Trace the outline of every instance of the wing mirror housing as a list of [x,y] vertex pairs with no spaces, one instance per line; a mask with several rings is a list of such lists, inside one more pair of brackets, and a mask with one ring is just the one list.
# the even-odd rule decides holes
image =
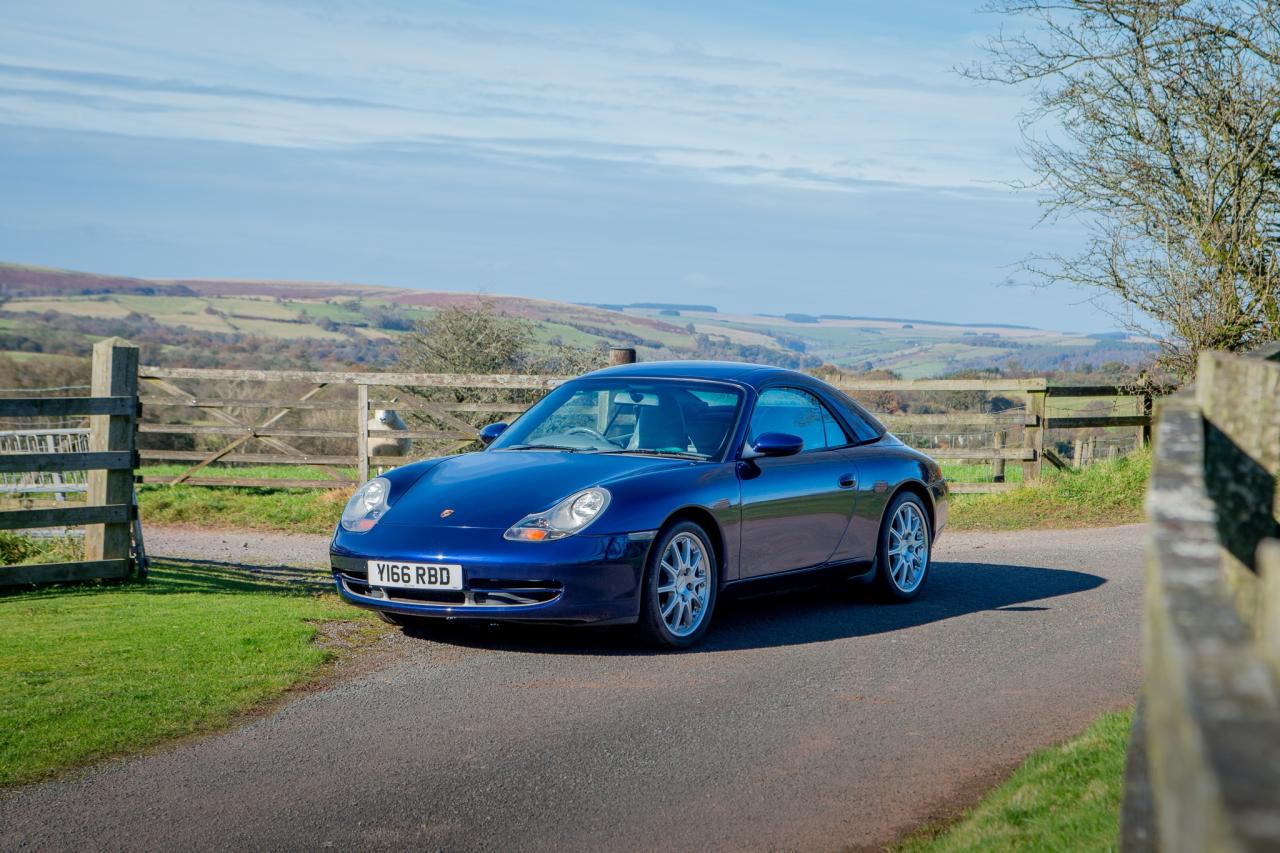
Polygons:
[[487,425],[479,430],[479,439],[486,448],[495,441],[508,428],[508,424],[501,422]]
[[765,432],[756,437],[754,444],[750,445],[743,458],[750,459],[764,457],[781,457],[799,454],[803,448],[803,441],[800,437],[791,434],[776,432]]

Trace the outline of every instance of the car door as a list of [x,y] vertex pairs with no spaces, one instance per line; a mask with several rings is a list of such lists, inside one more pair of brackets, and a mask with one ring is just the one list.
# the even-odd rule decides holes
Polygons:
[[837,403],[836,410],[851,432],[852,446],[842,452],[851,460],[856,468],[858,477],[853,515],[841,543],[832,558],[833,562],[865,563],[873,560],[877,549],[880,517],[888,498],[887,484],[890,478],[886,471],[884,454],[879,442],[884,429],[872,424],[854,406],[843,406]]
[[853,512],[857,469],[844,449],[850,442],[843,428],[815,395],[799,387],[775,386],[761,391],[748,427],[747,446],[762,432],[781,432],[799,436],[805,442],[802,451],[794,456],[741,460],[738,465],[742,499],[741,550],[741,577],[752,577],[819,565],[828,561],[841,541]]

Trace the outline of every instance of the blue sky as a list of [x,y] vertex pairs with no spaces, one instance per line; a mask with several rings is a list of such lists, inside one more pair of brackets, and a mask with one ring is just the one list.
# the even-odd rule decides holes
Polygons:
[[753,311],[859,314],[1020,323],[1091,332],[1116,325],[1075,291],[1002,287],[1026,252],[1073,248],[1083,238],[1068,225],[1039,226],[1035,199],[1006,190],[1002,181],[1026,176],[1015,146],[1023,94],[973,85],[952,72],[999,23],[962,0],[891,3],[821,2],[355,2],[286,0],[73,2],[5,0],[0,18],[0,259],[138,276],[320,279],[602,302],[655,301],[704,302]]

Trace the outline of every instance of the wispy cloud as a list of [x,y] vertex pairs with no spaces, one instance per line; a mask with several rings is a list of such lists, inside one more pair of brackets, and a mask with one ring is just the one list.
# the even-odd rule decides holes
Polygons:
[[1004,95],[960,85],[933,48],[913,50],[854,40],[843,51],[762,32],[727,34],[701,29],[695,20],[674,36],[669,28],[629,19],[625,26],[550,25],[487,12],[481,7],[440,9],[375,4],[311,6],[244,1],[232,7],[139,0],[126,11],[91,2],[51,5],[19,2],[0,9],[0,24],[8,33],[7,63],[0,66],[0,108],[11,122],[36,127],[318,149],[436,142],[442,139],[484,155],[562,162],[564,157],[683,169],[714,181],[757,181],[814,189],[856,191],[868,186],[975,187],[1009,175],[1012,159],[1007,131],[1015,106]]

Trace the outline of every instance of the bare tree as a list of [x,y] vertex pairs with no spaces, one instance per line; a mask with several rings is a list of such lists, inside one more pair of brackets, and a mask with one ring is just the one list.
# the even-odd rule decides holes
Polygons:
[[[532,322],[500,313],[492,300],[478,298],[473,305],[449,306],[438,311],[404,336],[399,366],[410,373],[575,375],[605,366],[608,356],[603,346],[589,348],[567,345],[557,340],[539,343]],[[436,402],[496,404],[533,402],[540,396],[538,392],[524,389],[496,389],[462,388],[425,389],[401,388],[403,393]],[[495,420],[500,416],[491,412],[455,412],[453,417],[477,427]],[[415,425],[431,428],[431,415],[405,412]],[[427,445],[430,450],[440,450],[442,446]]]
[[1018,185],[1044,194],[1045,218],[1076,217],[1088,228],[1088,245],[1080,254],[1031,257],[1024,269],[1042,283],[1067,282],[1118,296],[1126,307],[1123,322],[1162,341],[1161,363],[1184,377],[1193,373],[1196,353],[1205,348],[1240,350],[1280,337],[1276,251],[1280,204],[1280,1],[1267,0],[995,0],[986,9],[1013,19],[988,44],[988,59],[961,70],[971,78],[1029,87],[1033,100],[1022,121],[1026,157],[1038,179]]

